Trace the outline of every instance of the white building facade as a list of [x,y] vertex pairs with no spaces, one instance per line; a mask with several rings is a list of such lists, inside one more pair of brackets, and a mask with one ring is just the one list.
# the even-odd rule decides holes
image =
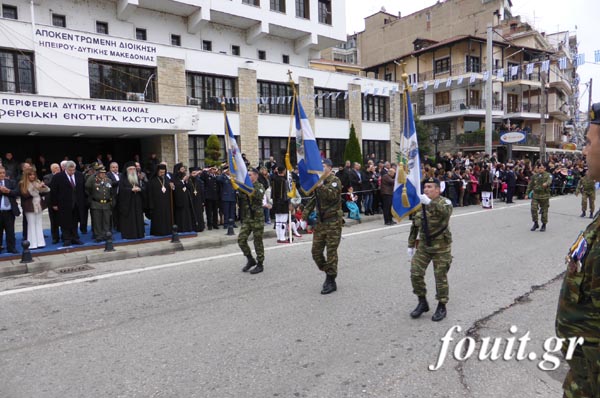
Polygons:
[[116,1],[0,0],[2,11],[0,22],[0,135],[4,150],[13,152],[19,160],[45,155],[51,161],[82,155],[85,161],[92,161],[97,153],[110,153],[116,160],[127,161],[137,154],[142,161],[153,153],[170,164],[179,161],[192,166],[203,166],[206,141],[211,134],[223,137],[223,114],[219,100],[224,96],[231,126],[249,160],[255,164],[271,155],[282,160],[290,127],[291,93],[288,70],[296,83],[304,108],[312,123],[323,155],[341,162],[350,127],[354,125],[365,152],[389,159],[393,151],[391,143],[399,141],[400,130],[398,83],[308,69],[309,59],[322,50],[346,39],[344,2],[329,0],[120,0]]

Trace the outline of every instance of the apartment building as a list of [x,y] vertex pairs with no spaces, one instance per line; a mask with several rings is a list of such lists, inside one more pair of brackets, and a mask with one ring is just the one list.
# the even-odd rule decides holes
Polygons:
[[[397,83],[309,68],[309,62],[323,50],[346,40],[344,3],[327,0],[242,0],[220,1],[198,0],[101,0],[90,2],[51,0],[0,0],[2,11],[0,23],[0,130],[5,148],[21,159],[44,154],[50,161],[80,155],[91,162],[97,153],[110,153],[118,160],[129,160],[134,153],[145,159],[152,153],[172,164],[176,161],[203,166],[205,142],[211,134],[223,136],[223,115],[220,102],[224,97],[232,129],[239,137],[242,149],[253,164],[271,155],[281,160],[287,144],[291,109],[289,75],[290,70],[306,111],[312,123],[323,154],[340,163],[350,127],[353,123],[364,149],[383,158],[391,157],[390,145],[400,133],[399,96]],[[381,104],[377,109],[362,106],[375,103]]]

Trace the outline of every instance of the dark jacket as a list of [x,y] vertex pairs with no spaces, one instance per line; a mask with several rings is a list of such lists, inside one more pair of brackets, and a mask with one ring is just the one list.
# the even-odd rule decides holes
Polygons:
[[7,194],[2,194],[0,191],[0,201],[4,200],[4,196],[8,197],[11,207],[12,212],[15,217],[19,216],[21,214],[18,206],[16,200],[19,195],[20,197],[16,181],[8,179],[4,179],[4,186],[11,190],[11,192]]
[[207,172],[202,172],[201,177],[204,182],[204,196],[206,200],[213,200],[217,201],[220,200],[217,181],[217,176],[211,174]]
[[224,175],[218,175],[217,180],[219,187],[221,201],[226,202],[236,202],[236,193],[232,185],[231,181],[229,177]]
[[394,178],[393,178],[388,174],[386,174],[382,176],[381,183],[381,194],[384,195],[393,195],[394,187]]
[[50,206],[58,206],[58,215],[61,227],[66,228],[75,226],[76,220],[73,220],[72,213],[73,208],[77,206],[80,213],[85,212],[85,206],[86,202],[85,195],[85,183],[83,174],[77,171],[74,172],[75,184],[75,188],[72,187],[65,171],[55,175],[52,179],[50,188],[52,193],[50,197],[51,201]]

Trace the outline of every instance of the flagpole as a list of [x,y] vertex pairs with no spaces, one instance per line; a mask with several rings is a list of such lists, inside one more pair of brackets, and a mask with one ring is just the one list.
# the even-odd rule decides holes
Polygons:
[[221,104],[223,112],[224,118],[224,135],[226,150],[226,159],[229,169],[231,170],[230,158],[229,153],[230,148],[229,137],[229,132],[227,119],[226,106],[224,98],[222,98]]
[[[293,94],[292,99],[292,105],[291,110],[289,132],[288,137],[287,150],[285,158],[286,169],[287,171],[286,175],[288,182],[291,180],[290,190],[287,194],[291,204],[291,193],[295,198],[295,186],[290,174],[293,169],[291,163],[290,150],[292,131],[293,127],[296,103],[296,98],[297,94],[294,80],[293,79],[291,70],[288,70],[289,84],[291,85]],[[290,245],[293,241],[292,236],[292,225],[291,227],[292,218],[291,211],[288,204],[288,229],[289,239]]]

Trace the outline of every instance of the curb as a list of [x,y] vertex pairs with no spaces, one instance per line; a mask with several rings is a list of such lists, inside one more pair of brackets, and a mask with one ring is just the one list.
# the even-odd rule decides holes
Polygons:
[[[34,257],[34,262],[26,264],[21,264],[19,259],[8,260],[0,264],[0,278],[27,273],[37,273],[67,267],[72,267],[114,261],[153,256],[168,255],[177,252],[227,246],[237,244],[238,228],[235,236],[227,236],[225,229],[220,229],[223,233],[221,237],[213,233],[209,236],[200,233],[198,237],[182,239],[179,243],[172,243],[168,241],[150,242],[128,245],[116,246],[114,252],[105,252],[101,248],[62,254],[48,255],[40,257]],[[273,238],[277,235],[272,228],[271,223],[265,226],[264,238]],[[382,220],[381,216],[363,218],[362,222],[367,223]],[[359,225],[356,221],[346,219],[346,226]]]

